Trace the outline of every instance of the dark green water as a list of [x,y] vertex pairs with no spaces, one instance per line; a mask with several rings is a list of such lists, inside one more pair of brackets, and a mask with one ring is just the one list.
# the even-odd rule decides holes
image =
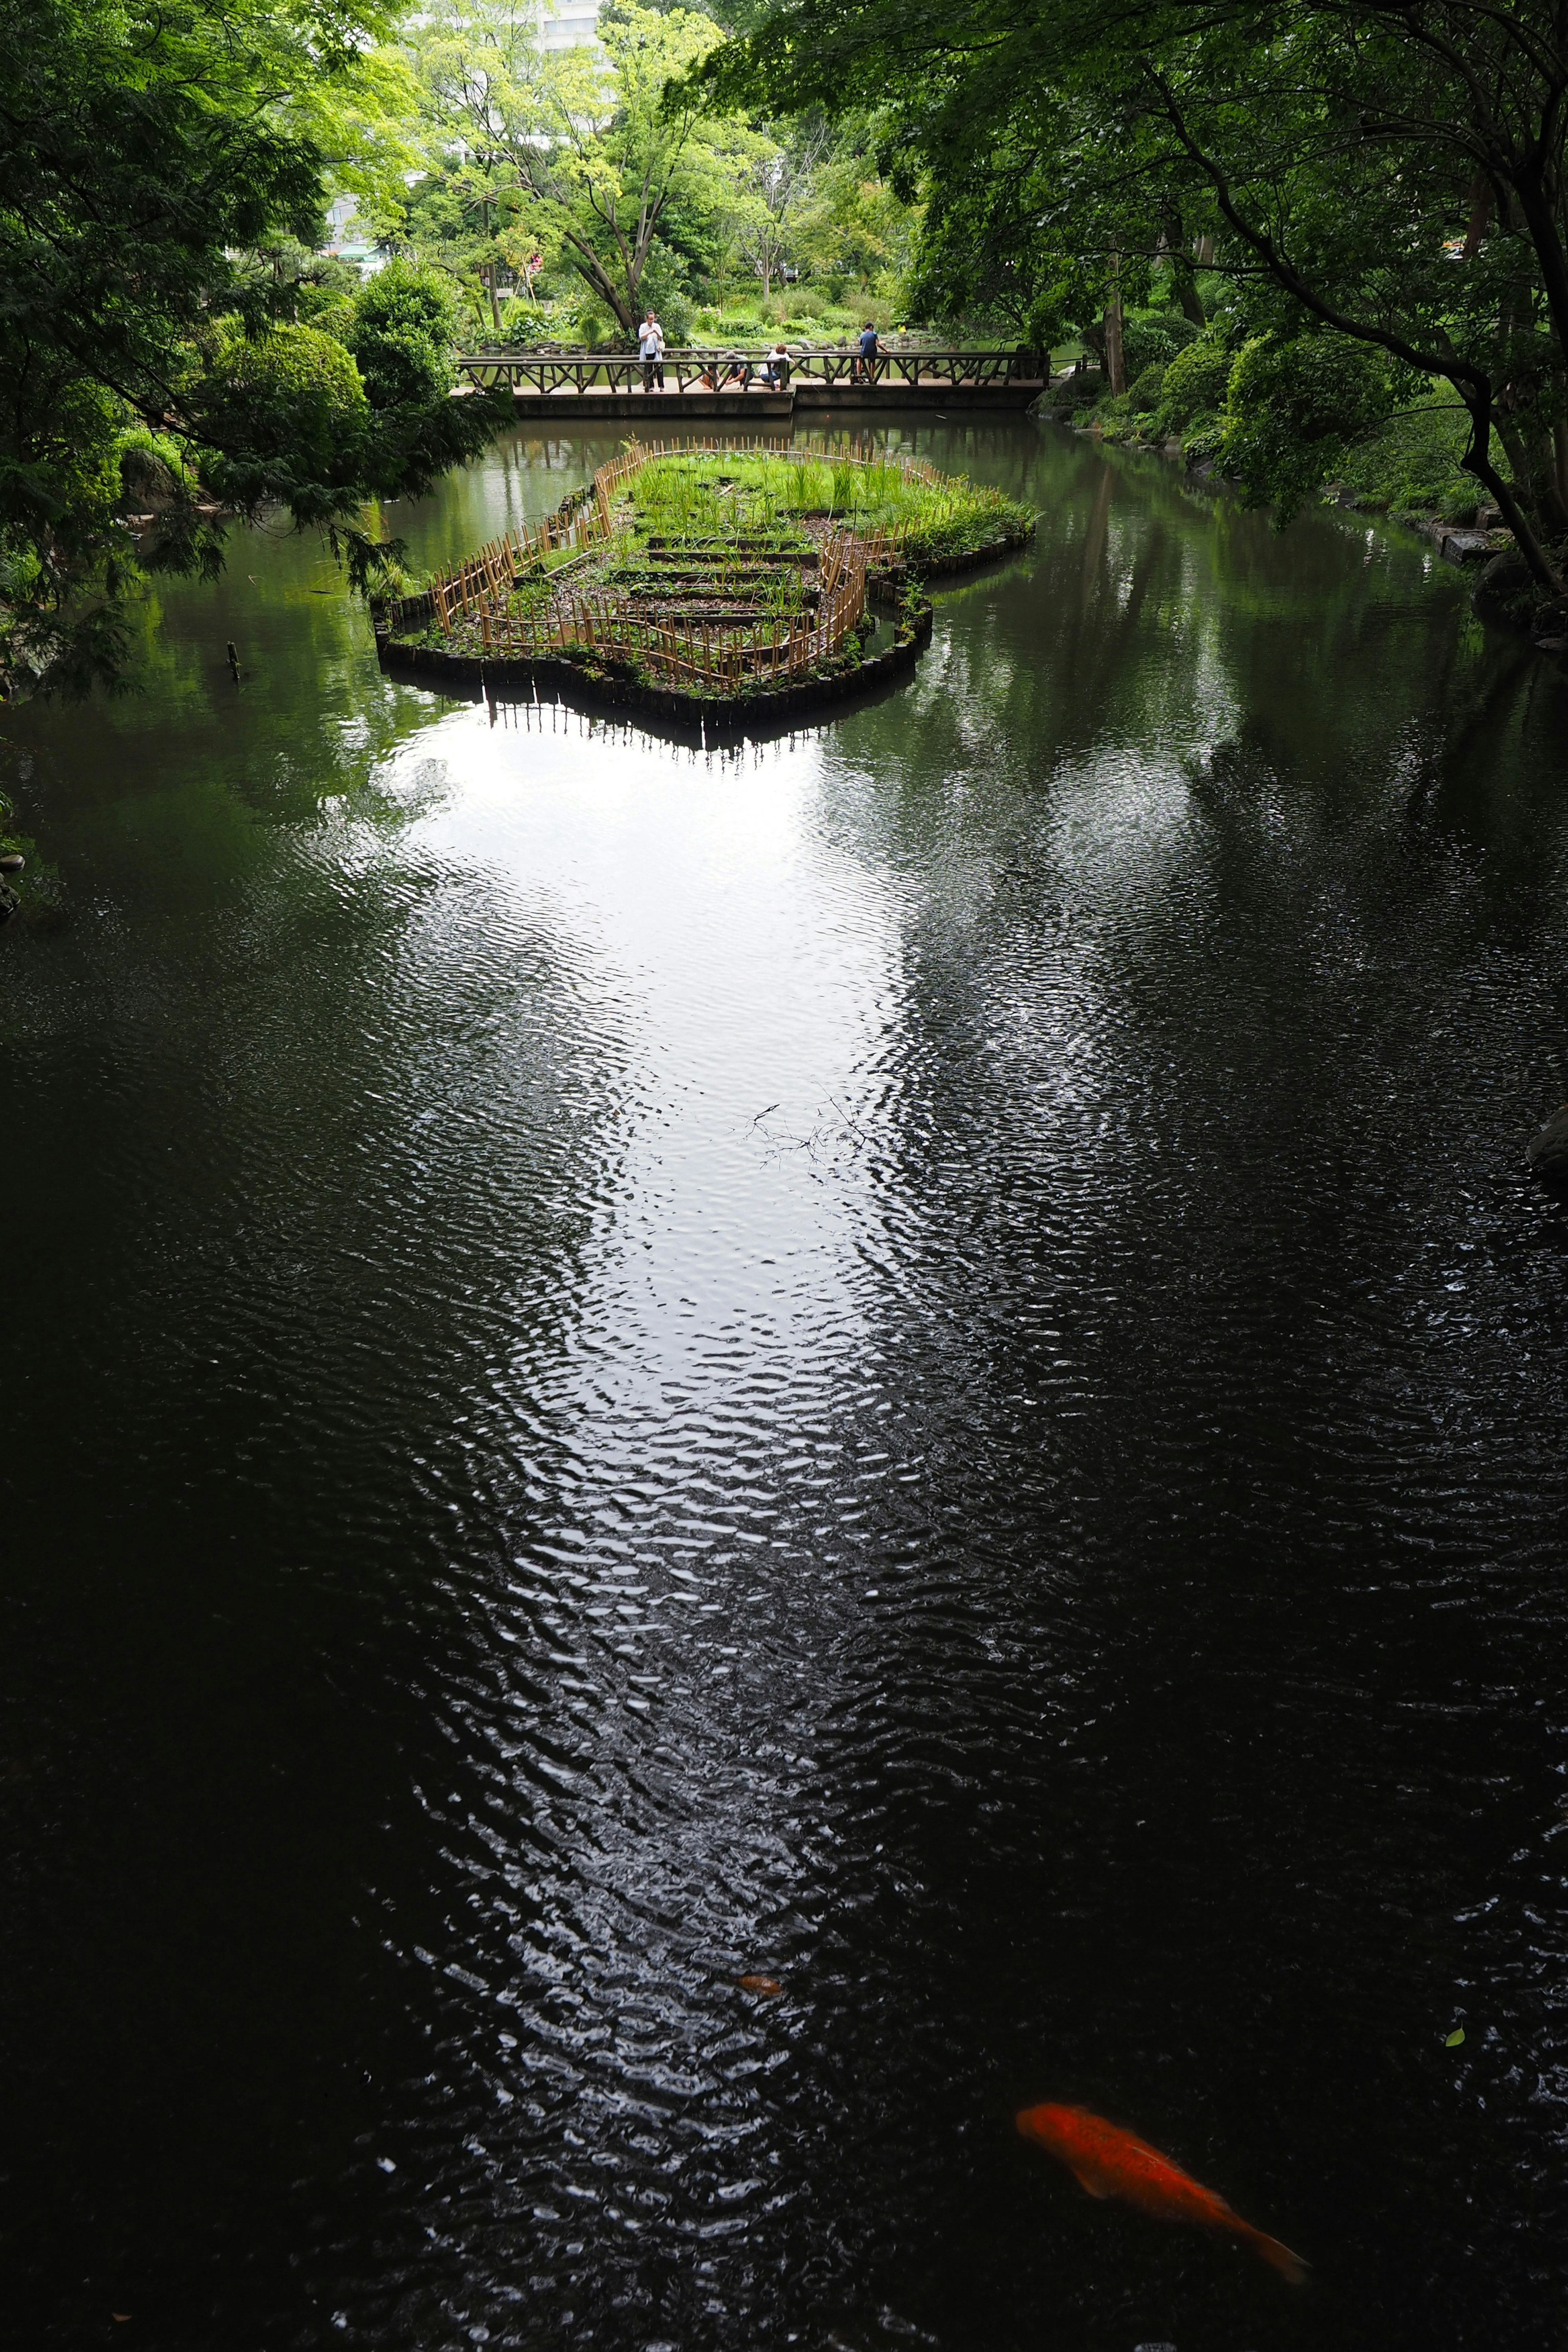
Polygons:
[[[0,716],[0,780],[71,881],[69,929],[0,936],[6,1103],[0,1936],[5,2301],[18,2344],[252,2352],[306,2347],[885,2347],[1516,2352],[1561,2341],[1568,2195],[1563,1220],[1522,1172],[1523,1140],[1566,1091],[1564,680],[1476,624],[1417,551],[1317,516],[1286,534],[1026,422],[910,436],[1045,509],[1031,553],[941,598],[933,649],[905,689],[792,741],[710,757],[561,713],[445,707],[378,677],[367,631],[304,542],[243,541],[221,592],[166,594],[144,695],[111,709]],[[1299,2294],[1237,2247],[1090,2200],[1012,2129],[1017,2107],[1075,2099],[1142,2131],[1313,2264]],[[404,521],[423,559],[550,507],[612,444],[516,445]]]

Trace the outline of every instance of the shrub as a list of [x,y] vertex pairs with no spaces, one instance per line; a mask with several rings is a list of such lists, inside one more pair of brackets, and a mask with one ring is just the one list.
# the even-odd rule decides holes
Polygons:
[[325,475],[347,459],[363,439],[368,421],[368,404],[355,361],[342,344],[314,329],[286,323],[250,341],[235,321],[223,328],[212,372],[193,394],[191,404],[199,427],[228,453],[285,462],[297,476]]
[[1219,457],[1223,448],[1226,426],[1226,420],[1216,413],[1202,413],[1192,420],[1182,442],[1184,459],[1189,467]]
[[1123,357],[1128,382],[1132,383],[1152,367],[1167,365],[1197,337],[1197,329],[1180,313],[1162,311],[1129,311],[1123,322]]
[[1192,341],[1172,360],[1165,372],[1155,429],[1162,436],[1180,434],[1194,417],[1206,412],[1216,412],[1223,406],[1233,358],[1227,348],[1215,339],[1205,338]]
[[451,390],[454,357],[459,341],[459,305],[448,283],[435,271],[408,261],[394,260],[367,282],[354,300],[353,320],[343,338],[358,366],[370,406],[378,411],[404,405],[427,406]]
[[1100,401],[1104,386],[1104,378],[1100,371],[1090,369],[1080,374],[1076,373],[1054,387],[1050,396],[1054,405],[1068,411],[1075,411],[1096,404]]
[[1334,470],[1344,486],[1372,499],[1384,499],[1394,513],[1437,509],[1448,520],[1460,521],[1467,509],[1472,511],[1481,493],[1476,481],[1460,471],[1458,462],[1468,442],[1468,415],[1458,402],[1436,385],[1411,409],[1388,418],[1380,430],[1348,451]]
[[1154,411],[1161,401],[1166,369],[1163,364],[1157,363],[1145,368],[1131,387],[1130,396],[1132,412],[1140,415]]
[[1252,503],[1273,503],[1281,525],[1316,491],[1347,448],[1386,417],[1392,400],[1384,367],[1363,347],[1334,334],[1314,334],[1282,340],[1269,333],[1250,339],[1237,354],[1229,377],[1223,465],[1244,486]]
[[170,436],[159,434],[142,423],[126,428],[118,437],[122,502],[137,509],[155,509],[174,503],[185,494],[184,457],[179,445]]

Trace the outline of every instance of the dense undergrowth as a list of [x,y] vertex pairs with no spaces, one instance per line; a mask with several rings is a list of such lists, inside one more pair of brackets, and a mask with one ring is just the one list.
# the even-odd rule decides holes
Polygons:
[[1264,468],[1255,463],[1259,438],[1295,436],[1297,460],[1289,498],[1277,496],[1281,472],[1277,446],[1267,470],[1283,520],[1311,497],[1350,495],[1357,504],[1410,523],[1434,519],[1461,526],[1491,520],[1482,489],[1460,466],[1469,434],[1464,408],[1438,390],[1393,406],[1384,381],[1361,353],[1323,346],[1333,381],[1300,390],[1297,417],[1268,372],[1269,340],[1259,337],[1236,343],[1223,320],[1205,332],[1176,313],[1130,317],[1127,336],[1129,390],[1111,396],[1098,368],[1084,368],[1052,389],[1050,404],[1079,425],[1092,425],[1107,441],[1152,445],[1180,455],[1189,467],[1234,477],[1247,488]]

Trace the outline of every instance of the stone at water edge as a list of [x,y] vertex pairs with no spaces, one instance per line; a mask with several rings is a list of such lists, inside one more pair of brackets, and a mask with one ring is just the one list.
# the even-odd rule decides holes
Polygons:
[[1531,1170],[1546,1181],[1568,1183],[1568,1104],[1564,1104],[1536,1133],[1527,1148],[1527,1160]]

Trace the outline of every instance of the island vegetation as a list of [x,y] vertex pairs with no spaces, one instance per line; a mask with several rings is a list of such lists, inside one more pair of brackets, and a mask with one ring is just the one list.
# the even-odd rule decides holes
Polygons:
[[1079,360],[1052,397],[1106,432],[1175,443],[1286,518],[1325,489],[1505,531],[1514,600],[1540,634],[1568,613],[1568,27],[1544,1],[1305,0],[1192,12],[1141,0],[1111,14],[1074,1],[721,0],[665,7],[604,0],[594,41],[561,42],[534,0],[445,0],[403,11],[383,0],[16,1],[0,27],[8,125],[0,153],[0,687],[70,690],[124,677],[127,599],[150,572],[217,572],[230,530],[268,513],[320,532],[366,591],[395,579],[400,552],[388,507],[474,453],[511,413],[504,393],[450,397],[461,346],[625,345],[649,306],[670,341],[841,335],[868,318]]
[[[516,530],[380,612],[382,657],[447,682],[455,673],[482,675],[489,687],[578,685],[623,702],[653,691],[666,712],[773,706],[782,688],[790,690],[792,710],[911,660],[929,635],[929,604],[921,583],[934,572],[963,569],[1020,546],[1035,526],[1032,511],[994,488],[939,472],[925,462],[740,446],[646,450],[635,443],[540,528]],[[874,652],[877,592],[887,607],[891,641]]]

